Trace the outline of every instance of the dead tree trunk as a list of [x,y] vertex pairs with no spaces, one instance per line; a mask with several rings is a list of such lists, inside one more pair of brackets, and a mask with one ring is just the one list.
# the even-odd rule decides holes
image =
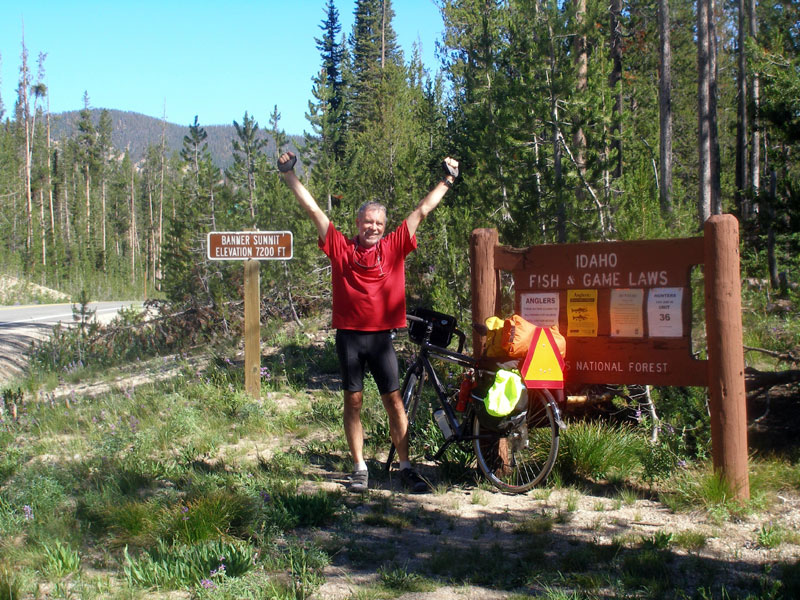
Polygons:
[[660,134],[659,163],[661,184],[659,191],[660,203],[662,214],[666,216],[672,213],[671,189],[672,181],[672,115],[671,92],[671,50],[669,0],[659,0],[659,10],[658,14],[660,41],[660,57],[659,106]]

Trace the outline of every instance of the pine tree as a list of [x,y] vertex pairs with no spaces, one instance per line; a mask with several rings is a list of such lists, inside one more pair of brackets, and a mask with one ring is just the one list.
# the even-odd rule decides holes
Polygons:
[[341,29],[338,13],[332,0],[329,0],[326,9],[326,18],[320,26],[323,31],[323,37],[316,39],[317,47],[321,54],[322,67],[319,72],[312,80],[312,91],[313,100],[309,101],[306,117],[312,127],[312,135],[307,135],[303,152],[304,162],[314,163],[311,185],[326,202],[328,214],[332,210],[334,197],[337,193],[342,175],[341,165],[345,159],[347,118],[346,109],[347,104],[344,76],[346,49],[343,41],[337,41]]
[[84,215],[85,221],[85,242],[89,250],[93,249],[92,230],[91,190],[92,174],[95,168],[97,151],[96,142],[96,132],[91,113],[88,93],[84,92],[84,107],[79,113],[79,119],[77,125],[78,134],[76,141],[77,158],[84,177],[85,209]]
[[109,112],[103,108],[99,118],[97,130],[97,145],[98,169],[100,177],[101,219],[101,257],[102,271],[105,272],[107,268],[107,223],[108,219],[107,212],[107,188],[109,165],[111,158],[113,125]]
[[32,247],[33,228],[31,179],[33,134],[32,115],[29,99],[29,89],[31,85],[31,79],[30,70],[27,63],[28,55],[23,33],[20,72],[18,84],[17,117],[17,123],[23,122],[24,128],[24,163],[25,167],[24,186],[24,191],[26,202],[25,214],[26,218],[26,252],[30,254]]
[[492,221],[501,222],[509,217],[509,197],[502,146],[504,141],[503,132],[508,132],[504,119],[507,113],[500,108],[507,91],[506,71],[500,68],[504,46],[501,38],[508,33],[507,23],[508,13],[497,1],[487,2],[479,0],[453,0],[445,3],[443,9],[445,27],[446,69],[455,92],[452,113],[454,142],[466,167],[462,180],[472,193],[469,204],[490,217]]
[[660,205],[663,215],[667,216],[672,214],[672,149],[673,133],[672,100],[672,53],[669,0],[658,0],[659,54],[659,140]]
[[195,115],[193,124],[189,126],[189,134],[183,137],[183,146],[180,152],[181,157],[190,169],[190,176],[188,182],[190,196],[196,201],[199,195],[200,185],[200,165],[202,160],[208,156],[208,145],[207,141],[208,134],[204,128],[199,125],[198,116]]
[[232,143],[234,155],[234,164],[229,170],[229,175],[235,182],[246,185],[248,206],[251,226],[255,226],[256,220],[256,205],[257,201],[256,188],[256,173],[258,161],[267,142],[259,136],[259,124],[246,111],[244,115],[242,125],[235,121],[233,123],[238,139],[234,139]]
[[[5,108],[2,96],[2,94],[0,91],[0,123],[2,123],[3,117],[5,113]],[[0,54],[0,69],[2,66],[2,54]],[[2,78],[0,75],[0,84],[2,84]]]
[[283,129],[280,128],[280,120],[282,115],[278,110],[277,105],[275,105],[273,111],[270,115],[269,125],[270,125],[268,132],[274,143],[276,148],[275,156],[274,157],[277,162],[277,157],[283,154],[288,143],[288,137]]
[[396,43],[396,35],[391,24],[394,14],[390,0],[357,0],[354,15],[353,30],[350,37],[352,84],[352,124],[358,131],[366,121],[376,120],[381,109],[382,99],[377,89],[388,75],[390,66],[401,67],[403,62],[402,54]]
[[325,154],[332,150],[334,162],[340,162],[345,156],[345,135],[347,127],[347,84],[344,73],[347,54],[344,40],[339,38],[341,30],[338,11],[333,0],[329,0],[326,9],[326,18],[320,25],[324,35],[315,39],[322,61],[322,72],[313,78],[312,94],[317,102],[309,102],[309,113],[307,117],[314,128],[315,135],[324,137],[323,143],[326,147]]

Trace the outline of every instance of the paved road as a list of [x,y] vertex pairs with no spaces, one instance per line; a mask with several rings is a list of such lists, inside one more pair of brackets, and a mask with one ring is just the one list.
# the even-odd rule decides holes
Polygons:
[[[27,361],[26,354],[33,341],[46,338],[55,324],[60,322],[67,324],[74,323],[71,303],[60,304],[15,306],[0,306],[0,384],[22,373]],[[95,317],[100,322],[109,322],[122,307],[130,306],[133,302],[99,302],[89,304],[89,310],[96,310]]]

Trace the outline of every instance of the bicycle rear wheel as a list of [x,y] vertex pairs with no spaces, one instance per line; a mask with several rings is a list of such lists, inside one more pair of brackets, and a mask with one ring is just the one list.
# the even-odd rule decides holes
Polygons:
[[524,493],[544,481],[552,469],[557,455],[559,443],[559,428],[551,402],[555,402],[547,390],[536,390],[530,395],[527,418],[516,427],[507,433],[499,433],[488,430],[475,418],[473,426],[475,453],[480,470],[493,485],[503,491],[513,493]]
[[[408,418],[408,425],[409,437],[411,433],[411,427],[414,421],[419,401],[421,382],[420,373],[413,367],[406,373],[401,390],[401,394],[405,411]],[[396,448],[393,442],[390,448],[385,467],[387,471],[390,469],[396,453]]]

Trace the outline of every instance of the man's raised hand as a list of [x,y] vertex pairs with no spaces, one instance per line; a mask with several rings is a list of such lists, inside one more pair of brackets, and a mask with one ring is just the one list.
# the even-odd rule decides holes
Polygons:
[[295,154],[291,152],[286,152],[279,157],[278,162],[278,170],[282,173],[286,173],[292,170],[296,164],[297,158]]
[[445,176],[451,176],[455,179],[459,176],[459,164],[457,160],[451,157],[448,157],[443,160],[442,166]]

